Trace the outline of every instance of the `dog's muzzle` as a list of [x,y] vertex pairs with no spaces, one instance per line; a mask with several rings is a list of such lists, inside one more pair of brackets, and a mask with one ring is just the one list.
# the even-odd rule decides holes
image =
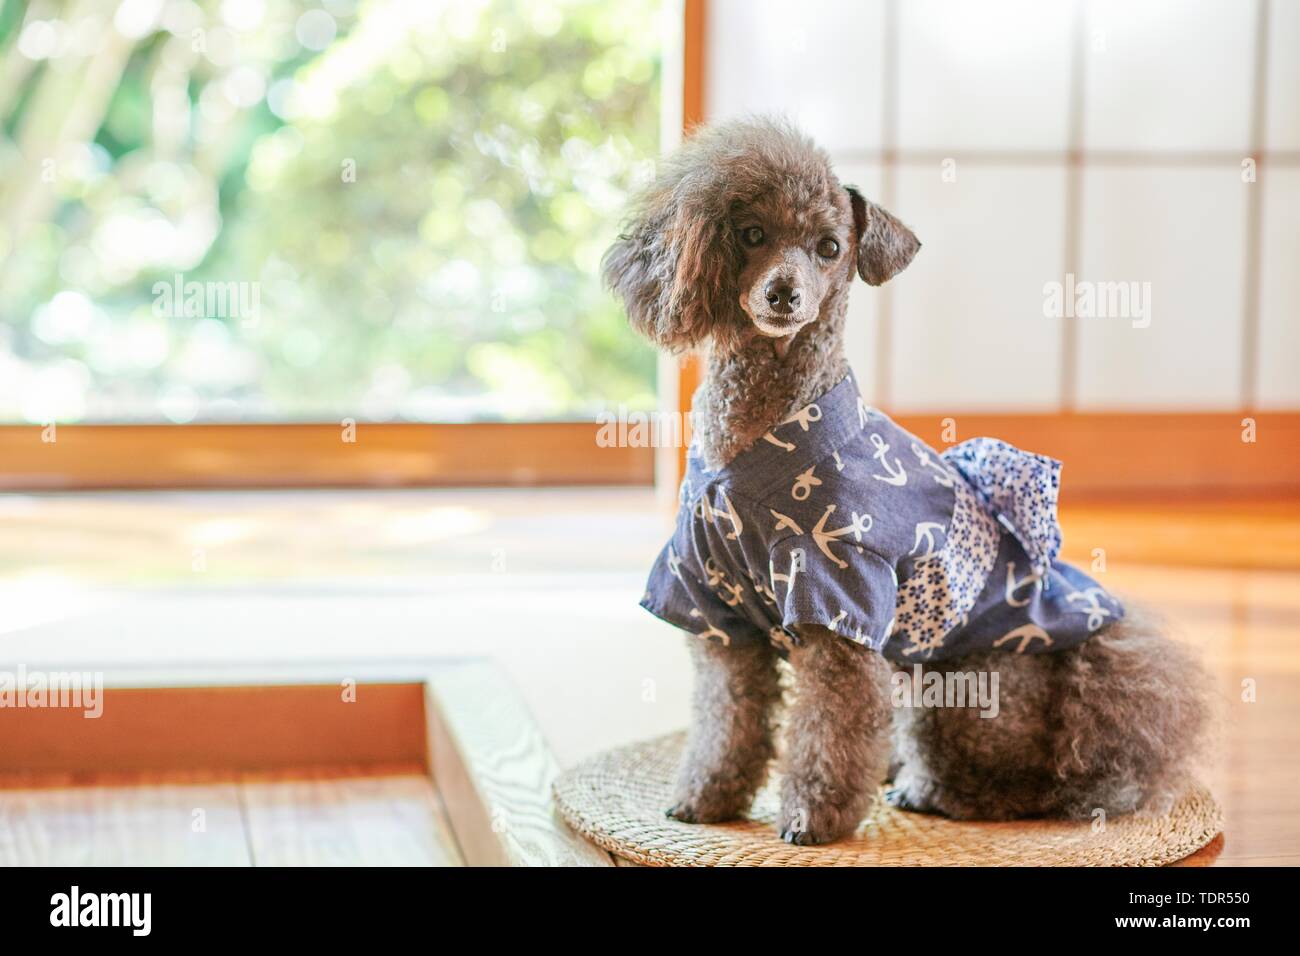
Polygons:
[[760,333],[772,337],[784,337],[795,333],[816,317],[816,310],[805,308],[806,296],[793,286],[770,283],[760,291],[755,290],[742,300],[743,307]]

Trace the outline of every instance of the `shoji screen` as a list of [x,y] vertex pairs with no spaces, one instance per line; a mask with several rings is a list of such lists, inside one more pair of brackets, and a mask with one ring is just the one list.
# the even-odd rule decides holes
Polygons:
[[[710,119],[761,111],[786,113],[832,152],[844,180],[859,183],[916,230],[925,246],[912,268],[884,290],[856,289],[849,339],[854,364],[875,401],[897,412],[1106,410],[1163,411],[1300,408],[1300,71],[1300,2],[1293,0],[953,0],[710,0],[705,106]],[[1123,283],[1142,298],[1117,317],[1050,317],[1044,314],[1046,283],[1069,289],[1067,274],[1077,283]]]

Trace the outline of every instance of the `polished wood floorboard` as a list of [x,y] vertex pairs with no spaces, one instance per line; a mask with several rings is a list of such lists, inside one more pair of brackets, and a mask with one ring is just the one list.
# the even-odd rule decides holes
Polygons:
[[[198,671],[213,663],[258,666],[479,654],[495,658],[519,689],[561,764],[604,748],[679,728],[686,720],[690,674],[685,648],[673,630],[637,608],[646,569],[665,539],[670,522],[649,491],[631,489],[567,489],[542,491],[242,492],[0,496],[0,659],[36,666],[159,667]],[[1094,572],[1108,587],[1165,618],[1176,636],[1200,649],[1215,676],[1220,720],[1217,747],[1203,771],[1226,812],[1225,840],[1217,865],[1300,864],[1300,611],[1300,502],[1275,500],[1231,502],[1150,501],[1079,505],[1062,511],[1067,558]],[[237,860],[242,852],[281,862],[340,859],[353,852],[358,815],[314,788],[243,791],[258,798],[241,804],[235,784],[208,782],[199,797],[153,786],[138,794],[160,818],[186,828],[198,799],[209,807],[209,834],[233,827],[232,800],[259,836],[231,843],[190,841],[155,850],[199,861]],[[110,792],[73,792],[44,806],[41,826],[0,823],[0,860],[29,859],[59,834],[90,844],[77,859],[128,859],[120,832],[144,811]],[[395,861],[401,848],[387,830],[375,846]]]
[[407,767],[376,775],[373,769],[329,768],[217,777],[200,774],[95,774],[72,779],[49,777],[0,780],[0,866],[111,866],[134,865],[189,866],[463,866],[438,794],[420,767]]

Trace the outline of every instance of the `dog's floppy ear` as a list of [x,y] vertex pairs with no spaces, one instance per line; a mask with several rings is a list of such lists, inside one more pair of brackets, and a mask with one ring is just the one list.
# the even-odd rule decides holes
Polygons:
[[875,204],[865,199],[855,187],[846,187],[851,201],[857,247],[857,268],[862,279],[872,286],[879,286],[905,268],[912,260],[921,246],[915,235],[894,216]]
[[735,261],[734,241],[726,218],[708,206],[713,187],[668,175],[644,193],[629,226],[601,259],[604,284],[623,298],[632,327],[663,348],[676,351],[692,347],[713,331],[726,315],[720,304],[727,288],[731,266]]

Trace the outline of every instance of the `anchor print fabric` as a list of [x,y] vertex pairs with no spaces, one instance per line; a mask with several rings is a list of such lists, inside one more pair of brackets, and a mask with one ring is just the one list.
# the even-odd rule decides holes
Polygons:
[[902,663],[951,659],[991,648],[1013,653],[1052,652],[1075,646],[1124,614],[1120,603],[1083,572],[1056,559],[1062,543],[1056,512],[1061,463],[988,438],[971,439],[939,453],[863,402],[851,375],[815,401],[793,414],[721,470],[708,471],[691,449],[674,535],[655,562],[642,605],[655,615],[706,640],[728,645],[757,640],[769,641],[784,653],[798,643],[798,627],[818,624]]

